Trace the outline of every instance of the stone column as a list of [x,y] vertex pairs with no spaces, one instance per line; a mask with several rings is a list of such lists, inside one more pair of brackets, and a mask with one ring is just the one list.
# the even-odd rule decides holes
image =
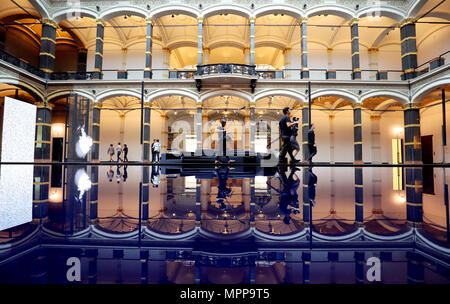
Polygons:
[[[404,128],[405,144],[404,142],[405,150],[405,164],[415,164],[422,165],[421,137],[420,128],[420,104],[408,104],[404,106]],[[409,168],[405,168],[406,182],[407,219],[410,224],[417,224],[422,222],[422,167],[411,167]]]
[[97,273],[98,273],[97,269],[98,249],[88,249],[86,250],[86,254],[88,261],[88,283],[91,284],[97,284]]
[[141,284],[148,284],[148,266],[149,252],[146,250],[141,250],[140,252],[140,256],[141,274]]
[[162,74],[162,78],[169,78],[170,72],[169,74],[170,64],[170,56],[171,50],[168,48],[162,48],[163,54],[162,52],[163,62],[163,69],[167,69],[167,74]]
[[424,270],[423,259],[418,253],[412,252],[408,252],[406,253],[407,261],[407,283],[410,284],[423,284],[424,282],[425,272]]
[[369,48],[368,51],[368,57],[369,69],[372,70],[376,70],[374,71],[370,71],[369,76],[370,74],[369,79],[372,80],[376,80],[377,73],[378,69],[378,55],[379,49],[377,48]]
[[365,253],[363,252],[356,252],[354,253],[355,265],[355,284],[364,284],[365,276],[365,263],[366,265],[365,258]]
[[143,129],[143,157],[142,161],[145,162],[150,162],[150,152],[151,144],[150,135],[151,131],[150,127],[151,119],[151,103],[149,102],[144,102]]
[[149,217],[149,183],[150,169],[154,170],[153,169],[153,167],[144,166],[143,168],[142,166],[142,194],[141,207],[142,225],[147,225]]
[[202,210],[201,201],[201,181],[202,180],[198,179],[196,181],[196,201],[195,208],[196,222],[196,226],[199,227],[201,226],[201,208]]
[[250,48],[246,47],[243,50],[244,58],[244,62],[246,65],[250,65]]
[[87,54],[88,50],[85,48],[78,48],[77,67],[77,72],[80,73],[85,73],[87,68]]
[[[381,115],[370,115],[371,123],[371,144],[372,142],[371,151],[371,157],[372,163],[381,164],[381,145],[380,140],[381,136],[380,129],[380,125]],[[372,169],[372,196],[373,208],[372,212],[379,213],[381,212],[382,205],[381,202],[382,197],[381,174],[381,170],[377,169]]]
[[203,213],[207,212],[210,195],[210,180],[206,179],[201,179],[201,199],[200,197],[201,203],[201,212]]
[[310,276],[311,258],[311,252],[304,252],[302,253],[303,267],[303,284],[310,284]]
[[168,147],[168,117],[166,114],[162,114],[161,117],[162,122],[160,145],[161,143],[161,155],[164,150],[164,154],[167,151]]
[[147,79],[151,79],[152,77],[152,41],[153,25],[153,21],[151,18],[147,18],[146,21],[146,26],[147,24],[146,31],[146,44],[145,61],[144,78]]
[[[35,144],[35,155],[34,157],[36,162],[51,161],[51,126],[52,120],[51,116],[52,106],[48,104],[38,103],[37,106],[36,121]],[[33,199],[33,219],[38,220],[46,220],[48,213],[48,206],[50,179],[50,166],[47,165],[43,166],[34,166]]]
[[416,67],[417,69],[417,50],[416,41],[415,18],[407,18],[400,23],[401,46],[401,50],[402,70],[403,70],[402,79],[403,80],[414,78],[417,76]]
[[93,78],[96,79],[102,79],[102,74],[103,52],[103,46],[104,32],[105,22],[100,19],[95,20],[97,24],[96,43],[95,60],[95,64]]
[[[362,130],[361,107],[361,103],[354,104],[353,115],[354,137],[354,164],[363,164],[362,155]],[[355,167],[355,217],[355,221],[358,225],[362,226],[364,221],[363,216],[363,167]]]
[[126,48],[122,48],[122,59],[121,68],[117,73],[117,79],[127,79],[127,69],[126,71],[127,62],[126,58],[128,49]]
[[254,17],[250,17],[250,65],[255,65],[255,22],[256,18]]
[[204,64],[209,64],[210,62],[210,54],[211,50],[209,48],[205,48],[203,49],[204,59]]
[[[91,162],[99,162],[100,136],[100,121],[101,109],[102,105],[99,101],[93,104],[92,115],[92,137],[93,143],[91,151]],[[89,219],[91,224],[96,224],[98,219],[98,204],[99,170],[99,166],[91,166],[91,188],[89,192],[90,197],[89,204]]]
[[202,113],[202,103],[203,102],[200,101],[196,102],[196,107],[195,122],[194,120],[195,125],[196,143],[196,154],[201,156],[202,155],[203,145],[202,133],[203,129],[202,122],[203,118]]
[[196,20],[198,20],[198,56],[197,65],[200,66],[203,64],[203,23],[203,19],[204,18],[200,17]]
[[283,50],[284,60],[284,65],[285,69],[284,74],[284,78],[289,79],[292,77],[292,71],[290,70],[292,66],[292,57],[291,59],[292,54],[292,50],[291,48],[287,48]]
[[307,57],[308,59],[307,42],[307,18],[301,18],[299,22],[300,23],[301,43],[301,67],[302,65],[301,74],[301,79],[309,79],[309,73],[308,62]]
[[49,77],[49,74],[54,72],[55,58],[56,36],[56,30],[58,26],[57,23],[52,20],[46,19],[42,19],[42,29],[40,51],[39,55],[40,61],[40,70],[46,73],[46,77]]
[[327,48],[327,52],[328,70],[332,69],[333,65],[333,60],[332,55],[333,49],[331,48]]
[[303,162],[306,162],[309,156],[308,141],[309,121],[309,110],[308,106],[303,106],[302,104],[302,154]]
[[250,213],[251,194],[251,178],[244,178],[242,181],[242,195],[244,207],[244,209],[246,213]]
[[255,148],[256,128],[256,123],[255,118],[256,120],[255,111],[255,102],[250,102],[250,118],[249,116],[250,122],[249,120],[250,126],[249,124],[250,128],[249,141],[250,139],[249,146],[250,150],[249,151],[249,155],[255,155]]
[[[334,163],[335,161],[335,131],[334,124],[335,114],[330,114],[329,117],[330,142],[330,163]],[[330,214],[336,211],[335,206],[335,187],[335,174],[336,168],[334,167],[330,167]]]
[[352,79],[361,79],[360,61],[359,50],[359,40],[358,25],[359,19],[357,18],[353,18],[349,23],[351,30],[351,47],[352,69]]

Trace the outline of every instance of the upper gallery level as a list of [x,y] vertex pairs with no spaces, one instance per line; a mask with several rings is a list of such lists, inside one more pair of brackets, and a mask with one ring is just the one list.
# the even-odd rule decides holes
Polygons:
[[224,78],[232,84],[234,78],[243,79],[254,84],[258,79],[309,80],[342,80],[395,81],[412,79],[448,63],[450,49],[449,2],[436,0],[425,1],[415,0],[378,1],[302,0],[261,0],[247,1],[225,0],[219,1],[164,0],[148,3],[144,1],[96,1],[17,0],[0,2],[0,46],[1,60],[42,79],[75,81],[101,79],[106,80],[129,79],[133,80],[154,79],[196,79],[198,88],[204,82],[223,83]]

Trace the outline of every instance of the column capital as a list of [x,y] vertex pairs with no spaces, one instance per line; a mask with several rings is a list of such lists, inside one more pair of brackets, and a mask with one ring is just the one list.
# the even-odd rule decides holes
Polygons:
[[54,108],[54,105],[49,103],[39,102],[35,104],[37,107],[38,108],[45,108],[51,110]]
[[327,53],[331,53],[333,50],[333,48],[327,48]]
[[254,101],[250,101],[249,104],[250,108],[255,108],[256,106],[256,102]]
[[402,106],[403,110],[414,109],[420,109],[421,104],[419,103],[421,102],[418,102],[414,103],[409,103],[405,104]]
[[197,19],[198,23],[203,23],[204,18],[202,17],[198,17]]
[[199,100],[195,102],[197,108],[200,107],[202,107],[203,103],[201,100]]
[[101,19],[96,19],[96,24],[99,25],[99,24],[103,26],[104,28],[106,26],[106,22]]
[[42,19],[41,18],[41,22],[43,25],[47,25],[52,27],[56,29],[58,28],[58,24],[54,21],[50,19],[44,19],[46,18]]
[[161,114],[161,116],[160,116],[162,120],[167,120],[170,118],[165,114]]
[[334,120],[335,116],[335,114],[330,114],[329,116],[329,120]]
[[152,104],[152,102],[150,101],[145,101],[144,104],[144,108],[151,108]]
[[379,49],[377,48],[368,48],[368,54],[378,53]]
[[145,19],[146,23],[150,23],[152,26],[154,23],[154,22],[152,18],[147,18]]
[[170,48],[164,47],[161,49],[165,52],[168,52],[170,55],[170,50],[171,52]]
[[250,16],[249,21],[254,23],[256,21],[256,17],[251,17]]
[[355,25],[353,24],[358,24],[359,20],[359,18],[354,18],[350,20],[348,24],[351,26]]
[[210,53],[211,52],[210,48],[206,47],[205,48],[204,46],[203,51],[206,52]]
[[370,115],[370,120],[380,120],[381,119],[381,115],[377,114],[378,115]]
[[306,23],[308,19],[307,17],[301,17],[298,21],[298,22],[301,26],[302,23]]
[[287,54],[289,52],[293,50],[290,48],[286,48],[283,50],[283,54]]
[[98,108],[98,109],[102,108],[102,106],[103,102],[94,102],[94,108]]
[[356,103],[352,104],[353,109],[361,109],[361,105],[362,107],[361,103],[357,102],[359,103]]
[[86,48],[81,47],[77,49],[78,51],[78,53],[87,53],[88,51],[88,49]]
[[414,23],[417,20],[414,18],[407,18],[403,20],[399,23],[400,28],[406,25]]

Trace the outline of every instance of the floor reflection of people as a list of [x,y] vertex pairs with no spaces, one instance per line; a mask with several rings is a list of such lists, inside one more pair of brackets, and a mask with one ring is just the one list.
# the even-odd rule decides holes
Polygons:
[[313,167],[311,167],[307,169],[308,177],[308,198],[310,203],[314,208],[315,204],[316,188],[317,180],[317,176],[313,173],[312,168]]
[[120,170],[121,166],[117,166],[116,175],[116,176],[117,183],[120,183],[121,179],[121,172]]
[[109,179],[109,183],[110,181],[111,183],[114,176],[114,172],[112,167],[111,165],[107,173],[107,178]]
[[282,190],[280,194],[280,201],[279,206],[281,214],[284,215],[283,221],[285,224],[289,224],[291,219],[291,214],[292,212],[296,214],[300,213],[299,206],[299,201],[297,192],[300,185],[300,179],[296,173],[299,169],[295,167],[291,168],[291,171],[287,179],[285,172],[286,172],[286,167],[280,167],[279,171],[278,171],[282,185]]
[[127,182],[126,181],[128,177],[127,168],[129,166],[124,166],[124,171],[122,176],[123,182]]
[[221,167],[216,167],[216,173],[218,180],[218,185],[217,202],[220,206],[221,210],[226,208],[225,204],[226,198],[231,197],[232,189],[227,187],[227,182],[230,169],[230,167],[229,167],[219,166]]
[[160,170],[159,166],[152,166],[151,178],[151,182],[154,188],[157,188],[160,183]]

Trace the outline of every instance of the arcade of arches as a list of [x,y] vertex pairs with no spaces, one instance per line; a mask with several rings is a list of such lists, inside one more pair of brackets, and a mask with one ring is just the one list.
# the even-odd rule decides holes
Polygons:
[[[97,134],[93,141],[98,153],[87,161],[109,162],[108,147],[119,143],[129,145],[129,162],[150,162],[141,145],[142,135],[144,144],[159,138],[164,161],[181,152],[214,151],[218,148],[217,128],[221,119],[227,119],[227,150],[234,156],[271,153],[277,157],[280,147],[278,124],[285,106],[306,126],[312,121],[316,126],[316,142],[319,151],[313,160],[319,163],[404,163],[409,160],[396,158],[394,143],[402,142],[402,149],[426,147],[432,163],[446,163],[450,154],[442,139],[442,98],[450,95],[450,85],[448,56],[450,27],[444,24],[450,17],[450,3],[446,2],[418,22],[414,20],[429,11],[438,1],[415,1],[421,4],[406,15],[399,10],[385,9],[377,19],[351,9],[344,10],[319,8],[306,10],[280,9],[278,13],[269,10],[247,15],[229,6],[219,10],[176,10],[124,8],[119,12],[111,8],[85,9],[79,17],[69,19],[62,9],[46,15],[29,0],[18,1],[24,10],[7,1],[0,3],[1,98],[10,97],[49,108],[51,113],[51,136],[48,141],[50,151],[56,138],[66,140],[66,125],[70,99],[76,97],[90,102]],[[173,177],[169,169],[158,178],[158,187],[151,187],[149,180],[143,181],[141,167],[100,166],[95,184],[98,196],[90,200],[99,207],[92,208],[89,220],[105,231],[127,233],[137,229],[140,205],[130,203],[139,201],[139,183],[146,185],[148,193],[145,225],[154,231],[171,234],[184,233],[200,226],[207,231],[222,234],[243,232],[253,227],[272,235],[294,233],[309,225],[303,214],[287,225],[282,222],[276,205],[279,198],[273,189],[280,185],[280,181],[262,176],[250,177],[244,173],[227,184],[233,193],[228,201],[235,213],[219,221],[218,180],[188,175]],[[323,182],[317,201],[324,201],[314,209],[315,232],[337,236],[354,231],[356,219],[354,168],[324,168],[315,172]],[[406,216],[406,188],[412,184],[397,185],[391,168],[364,169],[365,203],[362,220],[384,218],[377,227],[365,226],[368,230],[382,235],[400,233],[411,219]],[[444,193],[441,187],[427,188],[420,203],[425,219],[436,226],[441,241],[445,224],[443,205],[435,206]],[[210,77],[194,74],[200,66],[223,64],[252,66],[260,74]],[[49,186],[47,218],[62,207],[63,187]],[[413,124],[405,118],[413,108],[420,118],[414,137],[407,134]],[[312,81],[311,121],[308,121],[308,95],[305,90],[308,79]],[[298,138],[301,148],[298,157],[304,160],[303,147],[306,139],[300,130]],[[419,83],[413,91],[406,91],[407,80]],[[444,173],[436,169],[433,180],[442,180]],[[200,225],[195,209],[198,204],[202,210]],[[387,218],[402,218],[402,223],[383,221]],[[361,157],[355,157],[355,146],[361,147]],[[82,78],[57,78],[76,73]],[[252,79],[256,81],[256,90],[248,85]],[[414,34],[404,28],[413,25]],[[354,139],[356,132],[360,132],[361,140]],[[200,76],[203,87],[195,85]],[[141,115],[145,129],[141,135]],[[425,162],[423,158],[411,160],[418,163]],[[42,74],[31,73],[33,67]],[[15,68],[14,57],[21,67]],[[130,178],[124,180],[124,169]]]

